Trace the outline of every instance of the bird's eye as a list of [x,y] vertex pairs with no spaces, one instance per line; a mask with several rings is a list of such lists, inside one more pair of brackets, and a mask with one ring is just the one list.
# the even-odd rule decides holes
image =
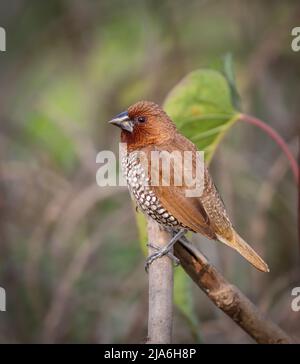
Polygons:
[[146,118],[142,116],[138,117],[137,119],[139,123],[144,123],[146,120]]

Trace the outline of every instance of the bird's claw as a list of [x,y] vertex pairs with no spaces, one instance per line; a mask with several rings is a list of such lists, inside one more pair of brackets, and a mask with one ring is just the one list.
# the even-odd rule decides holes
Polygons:
[[147,246],[152,248],[153,249],[157,250],[158,251],[147,257],[145,264],[145,269],[148,274],[149,267],[153,262],[153,261],[166,255],[174,262],[175,266],[177,266],[180,264],[180,260],[171,253],[171,251],[165,248],[162,248],[162,249],[152,244],[147,244]]

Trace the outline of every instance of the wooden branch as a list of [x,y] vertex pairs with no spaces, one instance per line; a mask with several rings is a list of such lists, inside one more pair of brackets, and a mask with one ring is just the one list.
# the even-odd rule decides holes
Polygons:
[[278,344],[281,343],[293,343],[292,339],[274,323],[265,317],[257,308],[238,288],[226,281],[224,277],[218,272],[216,268],[212,266],[196,247],[189,243],[187,239],[183,238],[179,242],[175,244],[174,251],[175,256],[180,259],[181,265],[194,281],[198,285],[217,307],[223,311],[245,331],[258,343]]
[[[165,256],[156,260],[149,266],[149,305],[148,328],[148,333],[147,344],[170,344],[172,337],[173,305],[173,262],[169,257]],[[171,240],[171,235],[165,231],[160,230],[158,224],[150,219],[148,219],[148,235],[149,243],[161,248],[163,248]],[[149,255],[157,251],[149,247]]]

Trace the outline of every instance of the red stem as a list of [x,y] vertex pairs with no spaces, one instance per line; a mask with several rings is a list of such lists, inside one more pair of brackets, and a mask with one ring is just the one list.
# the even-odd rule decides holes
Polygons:
[[240,115],[240,120],[242,120],[257,126],[266,132],[279,146],[285,154],[291,166],[292,171],[296,180],[297,185],[298,184],[299,176],[299,168],[298,164],[296,160],[289,149],[288,145],[286,143],[280,135],[271,127],[267,124],[261,120],[255,117],[249,115],[243,114]]

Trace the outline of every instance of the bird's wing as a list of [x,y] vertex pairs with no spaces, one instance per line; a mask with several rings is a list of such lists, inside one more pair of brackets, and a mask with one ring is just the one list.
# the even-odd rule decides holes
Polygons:
[[[166,151],[170,153],[175,151],[179,152],[190,151],[195,155],[196,149],[194,145],[186,139],[183,140],[179,137],[171,143],[152,147],[146,147],[143,151],[147,156],[148,164],[148,174],[151,181],[151,188],[159,199],[163,207],[181,223],[189,229],[207,236],[209,238],[216,239],[216,235],[212,228],[210,218],[203,205],[200,198],[196,197],[187,197],[186,190],[191,190],[193,186],[187,186],[184,179],[182,180],[183,184],[181,185],[176,185],[174,176],[174,172],[177,173],[178,171],[172,158],[170,158],[170,175],[169,173],[170,179],[168,184],[166,176],[160,167],[165,161],[167,166],[169,161],[168,162],[166,155],[162,153],[159,155],[162,162],[158,165],[153,163],[153,158],[151,158],[151,152],[161,152]],[[159,175],[159,185],[153,185],[153,175]],[[193,158],[193,170],[196,166],[196,159]],[[182,168],[186,170],[187,167],[184,163]]]

